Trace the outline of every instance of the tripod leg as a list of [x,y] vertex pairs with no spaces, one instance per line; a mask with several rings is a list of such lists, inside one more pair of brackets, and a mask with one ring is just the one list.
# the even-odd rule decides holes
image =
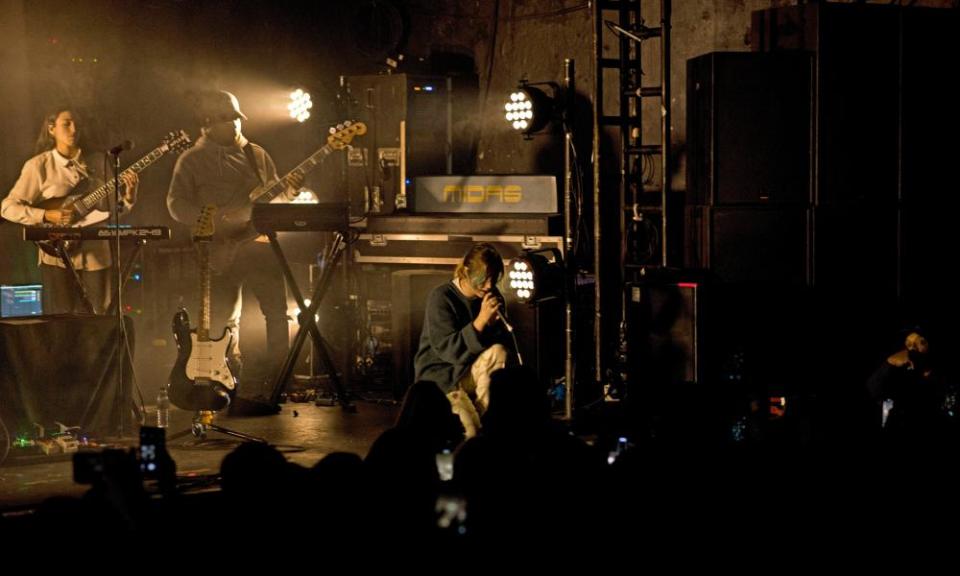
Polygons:
[[198,438],[203,438],[208,430],[210,430],[251,442],[266,444],[268,443],[264,438],[246,434],[211,423],[214,417],[214,413],[209,411],[198,411],[194,417],[190,429],[184,430],[172,435],[167,438],[168,442],[185,436],[192,435]]
[[193,429],[192,427],[189,429],[183,430],[167,437],[166,439],[168,443],[169,442],[193,434]]
[[265,439],[255,436],[246,434],[227,428],[212,424],[207,424],[207,428],[214,431],[230,436],[238,438],[246,441],[264,444],[269,444]]
[[[120,290],[122,291],[129,279],[130,272],[136,260],[140,253],[142,247],[147,241],[143,239],[139,239],[135,244],[133,249],[127,259],[124,263],[121,272],[122,282]],[[106,309],[111,310],[115,308],[117,294],[112,294],[110,302]]]

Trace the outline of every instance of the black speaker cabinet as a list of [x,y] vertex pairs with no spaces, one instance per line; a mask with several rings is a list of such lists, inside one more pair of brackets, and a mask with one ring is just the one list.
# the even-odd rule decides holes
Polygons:
[[902,55],[901,152],[902,156],[901,175],[902,181],[901,200],[911,204],[939,204],[952,213],[960,202],[954,194],[944,194],[943,185],[956,179],[953,169],[956,160],[957,140],[960,129],[960,108],[956,107],[957,95],[950,75],[944,67],[960,53],[960,11],[938,9],[914,8],[902,11]]
[[415,176],[449,174],[451,169],[451,104],[448,78],[442,77],[413,76],[405,74],[357,76],[346,78],[348,113],[351,119],[366,123],[369,132],[355,139],[347,153],[347,182],[352,215],[386,214],[405,209],[405,194],[410,180]]
[[702,305],[700,282],[672,282],[653,281],[627,284],[627,303],[628,351],[632,384],[660,386],[666,384],[699,383],[703,375],[703,369],[700,326]]
[[706,207],[697,206],[687,209],[687,267],[711,270],[719,282],[735,284],[759,284],[777,286],[803,286],[808,284],[810,209],[802,206],[740,206]]
[[689,203],[706,205],[808,203],[811,197],[812,79],[812,58],[809,52],[779,53],[746,53],[716,52],[690,59],[687,64],[688,140],[689,147],[688,174]]
[[[919,9],[888,5],[857,3],[814,2],[753,12],[752,41],[754,49],[782,53],[802,49],[814,51],[817,83],[815,134],[817,177],[815,197],[818,204],[827,205],[869,202],[887,204],[895,202],[898,196],[898,167],[901,149],[905,151],[904,170],[909,170],[907,150],[918,150],[918,156],[910,160],[924,166],[922,147],[910,132],[944,129],[936,115],[953,115],[949,94],[929,90],[931,86],[946,87],[947,77],[936,54],[954,54],[948,50],[956,45],[956,34],[949,31],[947,21],[956,18],[947,10],[934,10],[938,26],[914,25]],[[910,117],[926,123],[900,129],[901,114],[906,123]],[[915,69],[916,60],[924,60],[929,70]]]
[[898,128],[898,87],[899,10],[892,6],[849,6],[830,5],[820,7],[818,14],[819,45],[817,55],[819,84],[818,105],[819,190],[818,204],[838,204],[863,201],[883,203],[895,202],[897,196]]

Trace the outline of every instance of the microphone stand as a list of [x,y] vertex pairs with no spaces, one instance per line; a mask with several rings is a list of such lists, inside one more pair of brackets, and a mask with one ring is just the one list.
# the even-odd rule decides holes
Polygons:
[[498,319],[501,324],[508,332],[512,338],[514,350],[520,367],[524,365],[520,349],[514,329],[512,325],[509,321],[506,315],[506,305],[503,297],[499,290],[494,290],[494,296],[498,301]]
[[114,250],[114,260],[113,265],[116,271],[115,282],[115,310],[117,321],[117,340],[116,344],[118,384],[118,393],[116,399],[116,408],[119,420],[118,425],[118,437],[124,437],[124,417],[123,413],[124,407],[124,369],[123,362],[124,344],[126,340],[125,329],[122,312],[122,299],[121,294],[123,282],[120,260],[120,224],[119,219],[121,208],[120,177],[120,155],[123,147],[117,147],[108,152],[113,157],[114,185],[114,232],[113,236]]
[[523,366],[524,364],[517,339],[516,334],[513,328],[505,318],[501,315],[500,320],[503,325],[509,333],[513,341],[514,350],[516,355],[519,366]]

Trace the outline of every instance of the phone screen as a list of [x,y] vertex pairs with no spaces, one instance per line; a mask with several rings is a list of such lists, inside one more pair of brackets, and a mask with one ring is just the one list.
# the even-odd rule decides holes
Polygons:
[[165,449],[165,429],[155,427],[143,426],[140,430],[140,464],[141,472],[148,476],[157,474],[159,467],[161,457]]
[[436,454],[436,464],[439,476],[441,481],[450,481],[453,479],[454,469],[454,462],[453,455],[450,450],[446,449],[441,452]]
[[435,511],[437,518],[437,526],[444,530],[448,530],[460,535],[466,534],[467,506],[466,500],[459,496],[448,494],[440,494],[437,499],[435,505]]

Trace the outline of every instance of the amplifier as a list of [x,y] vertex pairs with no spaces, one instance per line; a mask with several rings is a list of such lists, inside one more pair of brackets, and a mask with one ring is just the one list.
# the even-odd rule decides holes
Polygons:
[[415,179],[412,210],[419,213],[502,213],[549,214],[558,212],[556,177],[543,175],[490,175],[472,176],[454,175],[450,176],[422,176]]

